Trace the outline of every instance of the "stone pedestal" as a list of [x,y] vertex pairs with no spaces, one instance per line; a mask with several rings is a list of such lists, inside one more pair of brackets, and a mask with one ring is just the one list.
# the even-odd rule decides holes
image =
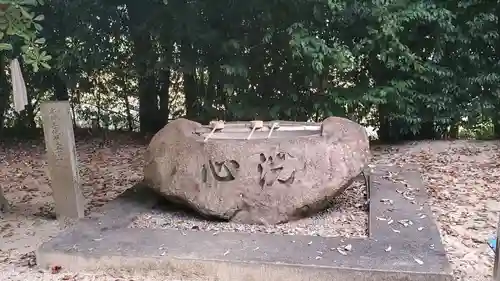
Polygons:
[[65,101],[57,101],[55,102],[46,102],[41,105],[41,110],[46,148],[49,172],[57,216],[59,219],[72,218],[82,218],[84,215],[84,200],[82,192],[78,170],[75,143],[69,102]]

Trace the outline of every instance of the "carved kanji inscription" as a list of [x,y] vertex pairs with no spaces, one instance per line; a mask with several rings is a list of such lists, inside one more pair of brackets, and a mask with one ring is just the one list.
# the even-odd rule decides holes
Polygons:
[[218,161],[208,160],[208,168],[205,163],[202,168],[202,178],[203,182],[207,182],[208,172],[210,172],[214,178],[218,181],[230,181],[234,180],[237,172],[240,167],[240,164],[234,160]]
[[291,163],[291,159],[296,159],[288,153],[283,152],[279,152],[272,155],[266,155],[262,152],[259,156],[261,162],[258,166],[259,177],[259,183],[261,187],[267,186],[271,186],[277,181],[282,184],[292,184],[294,181],[296,172],[295,165]]

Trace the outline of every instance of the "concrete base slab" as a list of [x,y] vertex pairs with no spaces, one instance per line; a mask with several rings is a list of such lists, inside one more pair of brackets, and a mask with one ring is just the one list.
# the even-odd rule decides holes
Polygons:
[[[147,274],[150,270],[159,271],[170,277],[185,280],[214,280],[225,281],[244,280],[289,281],[310,280],[318,281],[363,280],[409,280],[444,281],[453,280],[450,267],[438,231],[426,202],[427,197],[418,171],[386,166],[376,168],[371,175],[370,194],[369,239],[343,239],[334,237],[296,236],[285,236],[269,234],[227,233],[214,234],[210,232],[127,228],[136,216],[151,209],[158,201],[158,196],[146,187],[138,185],[128,190],[121,196],[107,205],[100,215],[80,221],[76,226],[41,246],[37,252],[37,262],[42,267],[57,265],[72,271],[119,270]],[[352,245],[352,250],[341,252],[336,249],[348,244]]]

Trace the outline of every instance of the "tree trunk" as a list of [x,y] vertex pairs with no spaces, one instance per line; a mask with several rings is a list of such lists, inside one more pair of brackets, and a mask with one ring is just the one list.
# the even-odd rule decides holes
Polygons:
[[65,101],[69,99],[68,89],[66,83],[61,78],[58,74],[57,72],[54,72],[52,76],[53,81],[54,93],[54,99],[57,100],[63,100]]
[[452,123],[450,128],[449,135],[449,139],[455,140],[453,139],[458,139],[459,133],[459,123],[457,122],[453,122],[455,123]]
[[211,119],[218,118],[219,114],[214,107],[214,105],[217,101],[217,88],[216,90],[217,84],[217,67],[214,65],[212,65],[208,67],[208,77],[206,89],[205,102],[205,106],[208,110],[208,117]]
[[198,98],[196,89],[197,87],[195,78],[192,73],[184,72],[183,75],[184,79],[183,82],[185,98],[186,115],[188,119],[194,120],[198,120],[199,114]]
[[419,130],[418,137],[415,139],[420,140],[432,140],[436,138],[436,133],[433,121],[426,121],[421,124],[420,132]]
[[379,104],[378,107],[379,130],[378,133],[379,140],[382,142],[390,142],[391,140],[391,128],[389,120],[387,105],[383,104]]
[[196,74],[196,68],[193,62],[196,58],[196,53],[193,49],[189,42],[185,43],[181,41],[181,64],[184,64],[183,71],[183,90],[185,97],[185,101],[186,117],[191,120],[195,121],[199,121],[200,109],[198,99],[199,99],[197,91]]
[[[493,137],[496,139],[500,139],[500,114],[496,113],[494,116],[492,121],[493,121],[494,130],[493,133],[494,133]],[[498,106],[495,108],[499,108]]]
[[133,133],[134,127],[133,120],[131,112],[131,108],[130,103],[128,99],[128,95],[129,91],[126,81],[127,81],[127,76],[128,75],[124,74],[121,81],[121,85],[123,88],[123,97],[122,95],[125,104],[126,116],[128,130]]
[[165,69],[160,71],[160,89],[158,94],[160,102],[160,117],[159,124],[160,128],[164,126],[168,123],[170,112],[170,101],[171,69]]
[[26,111],[26,124],[29,129],[34,130],[36,129],[36,124],[35,119],[34,108],[29,98],[28,100],[28,104],[27,104],[25,109]]
[[135,66],[139,79],[138,87],[139,89],[139,106],[140,128],[141,133],[154,133],[156,129],[156,120],[159,110],[158,105],[156,83],[156,78],[153,71],[157,56],[154,50],[151,37],[149,31],[143,26],[147,19],[147,6],[137,1],[132,0],[126,4],[129,17],[129,25],[128,25],[133,43],[133,49]]
[[200,112],[199,111],[200,119],[203,121],[207,123],[210,121],[211,117],[212,107],[208,106],[208,99],[206,94],[207,88],[206,90],[205,77],[205,70],[206,69],[202,68],[200,69],[199,78],[196,82],[197,82],[197,93]]
[[130,132],[133,132],[134,127],[133,126],[133,122],[131,113],[129,100],[127,95],[125,95],[124,98],[126,109],[126,116],[128,128]]
[[93,80],[93,84],[97,86],[96,100],[97,108],[96,119],[95,119],[97,127],[95,129],[99,131],[101,128],[101,119],[102,113],[101,108],[101,92],[102,88],[96,78]]
[[[73,97],[69,103],[70,105],[72,118],[73,128],[77,128],[76,117],[75,103],[73,99]],[[77,89],[72,93],[78,96],[79,90]]]

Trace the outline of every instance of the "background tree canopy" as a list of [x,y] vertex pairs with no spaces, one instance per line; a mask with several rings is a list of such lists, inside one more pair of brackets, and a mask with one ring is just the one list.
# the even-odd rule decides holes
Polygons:
[[[95,123],[106,130],[127,130],[153,134],[170,119],[182,116],[205,123],[215,118],[224,120],[277,119],[318,121],[330,115],[344,116],[366,125],[376,127],[381,141],[468,137],[500,137],[499,52],[498,18],[500,5],[497,1],[475,0],[462,1],[414,0],[250,0],[244,1],[214,0],[99,0],[0,0],[0,135],[34,132],[40,127],[39,104],[47,100],[70,100],[76,127],[88,127]],[[13,112],[8,64],[14,57],[20,58],[29,94],[29,106],[20,114]]]

